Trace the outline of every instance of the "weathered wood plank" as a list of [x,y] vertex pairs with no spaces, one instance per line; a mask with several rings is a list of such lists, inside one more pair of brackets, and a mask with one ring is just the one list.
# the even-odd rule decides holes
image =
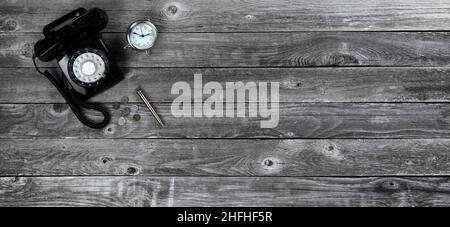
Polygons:
[[369,30],[373,31],[386,30],[449,30],[450,14],[448,10],[448,2],[439,0],[348,0],[344,1],[324,0],[319,1],[311,0],[263,0],[226,1],[222,0],[190,0],[182,1],[154,0],[150,1],[142,0],[94,0],[82,1],[54,0],[12,1],[0,0],[2,15],[0,19],[0,32],[33,32],[40,31],[44,26],[65,13],[78,7],[99,7],[107,10],[110,16],[110,25],[107,31],[123,32],[132,21],[138,18],[148,17],[164,32],[231,32],[283,31],[334,30]]
[[[150,54],[122,48],[126,45],[125,37],[123,33],[105,34],[105,38],[111,45],[120,65],[124,67],[297,67],[330,66],[450,66],[450,50],[449,33],[444,32],[294,32],[292,33],[260,33],[256,35],[252,33],[165,33],[160,35],[157,43]],[[40,34],[33,33],[22,35],[5,33],[0,35],[0,67],[34,67],[31,60],[32,54],[32,48],[35,42],[41,38]]]
[[[153,102],[172,102],[178,95],[171,95],[171,88],[177,81],[187,81],[194,90],[193,75],[199,73],[203,75],[203,84],[212,81],[221,83],[225,87],[225,82],[280,82],[280,102],[450,102],[450,68],[318,68],[314,69],[304,68],[287,69],[273,68],[258,69],[246,68],[215,69],[163,68],[123,68],[126,80],[92,100],[98,102],[119,102],[123,96],[127,96],[132,103],[140,100],[134,95],[136,87],[140,86],[146,90]],[[32,68],[0,68],[0,103],[56,103],[64,101],[52,85]],[[209,96],[203,96],[205,100]]]
[[67,139],[52,139],[24,140],[2,139],[0,143],[0,172],[2,176],[74,176],[117,175],[186,176],[395,176],[420,176],[424,175],[441,176],[450,175],[450,164],[449,159],[450,139],[390,140],[243,140],[149,140]]
[[4,178],[0,179],[0,206],[181,206],[318,206],[450,206],[450,178],[292,178],[271,177],[257,178],[203,177],[199,178],[187,177],[68,177]]
[[[279,125],[274,129],[261,129],[261,120],[268,120],[260,117],[254,118],[176,118],[172,116],[170,103],[155,103],[156,107],[168,126],[161,130],[154,119],[142,104],[138,106],[141,119],[137,122],[132,119],[134,113],[130,113],[130,109],[134,109],[132,104],[122,106],[121,110],[112,110],[113,117],[111,125],[103,130],[95,130],[83,127],[69,110],[65,104],[0,104],[0,119],[7,119],[0,122],[0,138],[165,138],[441,138],[450,136],[449,124],[450,106],[446,104],[427,104],[417,103],[389,104],[375,103],[371,104],[361,103],[280,103],[279,112]],[[95,117],[99,115],[95,114],[88,114]],[[120,116],[126,116],[121,121]]]

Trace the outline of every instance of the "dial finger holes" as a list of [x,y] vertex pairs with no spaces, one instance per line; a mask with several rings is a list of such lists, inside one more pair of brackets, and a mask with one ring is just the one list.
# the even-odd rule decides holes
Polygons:
[[104,60],[100,56],[95,53],[83,53],[76,58],[73,65],[73,71],[76,78],[82,82],[87,83],[93,83],[99,81],[103,77],[106,70],[105,68],[105,64]]

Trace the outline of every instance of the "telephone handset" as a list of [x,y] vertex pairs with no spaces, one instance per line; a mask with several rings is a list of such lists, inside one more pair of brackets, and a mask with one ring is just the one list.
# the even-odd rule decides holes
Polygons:
[[[38,72],[47,77],[58,90],[65,99],[76,116],[82,123],[91,128],[100,129],[105,127],[110,122],[110,115],[106,108],[96,104],[87,103],[88,99],[113,86],[119,82],[124,78],[122,73],[101,35],[100,31],[106,27],[108,22],[107,14],[103,10],[96,8],[88,10],[83,8],[79,8],[67,14],[44,27],[43,32],[45,38],[37,42],[34,47],[33,62]],[[43,72],[37,67],[36,58],[44,62],[56,60],[63,73],[59,76],[55,76],[47,71]],[[82,109],[90,109],[98,111],[104,116],[102,122],[96,122],[86,117]]]

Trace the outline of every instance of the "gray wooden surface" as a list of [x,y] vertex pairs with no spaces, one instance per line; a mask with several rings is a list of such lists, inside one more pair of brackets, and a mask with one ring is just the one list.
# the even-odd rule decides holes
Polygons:
[[[125,35],[121,33],[109,33],[104,35],[105,40],[111,45],[117,47],[113,50],[121,66],[128,67],[289,67],[371,66],[375,67],[386,66],[392,67],[409,66],[427,66],[440,67],[450,66],[450,44],[448,40],[448,33],[444,32],[289,32],[279,33],[275,32],[264,32],[256,34],[252,33],[161,33],[158,37],[157,45],[151,50],[151,54],[144,52],[135,52],[131,48],[123,49],[126,45]],[[2,33],[0,37],[0,67],[34,67],[31,60],[33,44],[43,35],[36,33],[19,34],[15,33]]]
[[[450,206],[450,32],[450,0],[244,0],[240,1],[226,0],[83,0],[0,0],[0,206]],[[107,106],[114,115],[111,124],[103,130],[92,130],[81,125],[49,82],[34,71],[31,60],[33,44],[42,37],[40,32],[43,26],[72,9],[82,7],[98,6],[108,11],[111,19],[105,35],[127,78],[114,88],[92,99]],[[204,81],[226,82],[231,81],[280,82],[280,125],[274,129],[260,129],[258,119],[226,118],[174,118],[170,112],[170,104],[176,96],[170,94],[170,87],[177,81],[193,82],[193,73],[202,73]],[[125,49],[124,31],[129,23],[144,16],[153,20],[161,33],[158,42],[149,55]],[[133,93],[137,86],[144,88],[167,123],[167,127],[161,130]],[[135,107],[142,118],[136,122],[130,113],[125,115],[126,123],[119,124],[119,118]],[[54,71],[56,64],[42,64]],[[119,103],[124,96],[128,97],[129,103]]]

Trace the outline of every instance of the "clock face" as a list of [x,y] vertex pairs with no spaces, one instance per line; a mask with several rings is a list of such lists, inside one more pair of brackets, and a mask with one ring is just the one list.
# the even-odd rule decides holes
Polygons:
[[156,29],[154,25],[148,21],[141,21],[139,22],[135,22],[130,28],[128,34],[128,41],[131,46],[136,49],[141,50],[146,50],[151,48],[154,44],[156,40],[157,34],[157,33]]

